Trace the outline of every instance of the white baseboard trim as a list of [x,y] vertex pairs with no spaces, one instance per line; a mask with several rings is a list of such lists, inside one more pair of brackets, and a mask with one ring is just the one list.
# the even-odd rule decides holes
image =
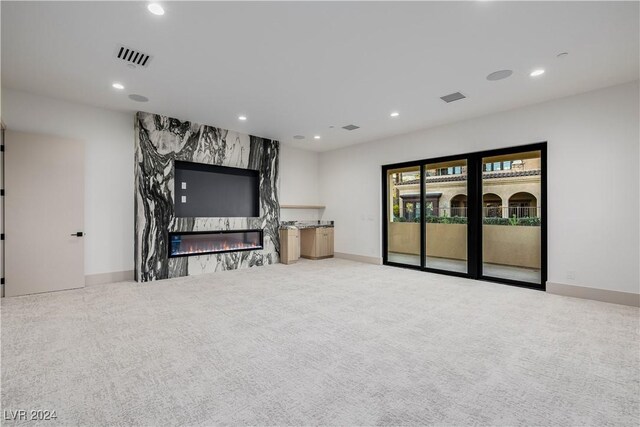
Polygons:
[[134,281],[134,270],[129,270],[127,271],[111,272],[107,273],[95,274],[85,276],[85,286],[89,286],[112,283],[126,281]]
[[378,265],[382,265],[382,259],[378,257],[372,257],[346,253],[334,252],[334,257],[354,261],[372,264]]
[[599,301],[636,307],[640,307],[640,294],[601,289],[570,285],[559,283],[547,282],[546,287],[546,292],[553,294],[572,297]]

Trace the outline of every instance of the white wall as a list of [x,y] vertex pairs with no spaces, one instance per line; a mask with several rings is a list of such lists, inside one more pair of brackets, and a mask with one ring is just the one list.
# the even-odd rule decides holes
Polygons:
[[[319,153],[295,148],[282,144],[280,158],[280,170],[281,174],[280,185],[280,201],[281,205],[320,205],[319,184]],[[296,220],[317,220],[322,218],[322,211],[315,209],[281,209],[281,220],[285,221]]]
[[[123,113],[69,102],[4,88],[2,92],[2,119],[10,130],[47,134],[83,140],[86,144],[85,187],[85,275],[129,271],[134,269],[134,113]],[[282,204],[319,204],[318,177],[318,153],[282,146],[280,163],[281,181],[280,199]],[[318,210],[282,210],[283,220],[310,219],[319,219]]]
[[[336,219],[335,252],[381,257],[381,211],[380,166],[384,164],[544,141],[548,141],[549,281],[637,293],[639,285],[639,173],[639,82],[635,82],[480,118],[319,154],[286,146],[281,146],[281,204],[323,204],[328,207],[324,213],[316,211],[281,210],[282,219]],[[13,130],[43,133],[86,140],[85,230],[87,234],[85,264],[86,274],[133,270],[133,114],[116,112],[11,90],[2,89],[2,120]],[[575,271],[575,280],[567,279],[567,271]]]
[[[320,157],[321,200],[327,207],[323,218],[335,220],[335,251],[367,256],[381,257],[381,165],[412,160],[548,141],[548,243],[549,281],[603,289],[635,293],[639,292],[639,166],[639,85],[638,81],[466,121],[323,153]],[[575,272],[575,279],[567,278],[569,270]]]
[[[85,141],[85,233],[85,275],[133,270],[134,262],[134,211],[133,182],[134,169],[133,114],[112,111],[6,89],[2,90],[2,117],[8,129],[66,137]],[[42,218],[46,220],[46,211]]]

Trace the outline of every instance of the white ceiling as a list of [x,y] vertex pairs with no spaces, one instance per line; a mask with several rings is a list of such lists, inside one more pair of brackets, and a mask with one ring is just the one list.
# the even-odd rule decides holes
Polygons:
[[[165,16],[150,15],[144,2],[2,2],[2,86],[122,111],[144,110],[259,135],[311,150],[323,151],[638,79],[639,75],[639,2],[499,2],[485,1],[457,2],[281,2],[163,2]],[[118,42],[143,51],[154,57],[147,69],[129,69],[113,57]],[[488,73],[505,68],[515,70],[508,80],[489,82],[485,78]],[[438,98],[459,90],[469,98],[447,105]],[[151,100],[144,105],[127,99],[129,93],[143,94]],[[546,68],[546,74],[534,79],[527,74],[536,67]],[[122,93],[110,87],[117,80],[127,87]],[[349,132],[339,128],[352,123],[362,128]],[[291,139],[297,133],[308,137],[304,142]],[[239,113],[248,116],[246,123],[236,120]],[[570,54],[561,60],[555,56],[563,50]],[[388,116],[394,109],[401,113],[396,119]],[[314,133],[323,138],[313,141]]]

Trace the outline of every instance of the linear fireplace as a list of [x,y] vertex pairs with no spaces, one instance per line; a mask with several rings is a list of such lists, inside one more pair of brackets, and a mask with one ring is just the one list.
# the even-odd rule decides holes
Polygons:
[[263,230],[219,230],[215,231],[179,232],[169,232],[169,257],[179,257],[217,253],[263,249]]

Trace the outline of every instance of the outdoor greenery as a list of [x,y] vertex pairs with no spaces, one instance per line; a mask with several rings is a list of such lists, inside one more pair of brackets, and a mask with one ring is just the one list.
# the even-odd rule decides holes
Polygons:
[[523,217],[518,219],[518,224],[516,225],[527,226],[539,226],[541,225],[541,221],[539,217]]
[[[541,219],[537,217],[523,217],[519,218],[512,216],[511,218],[489,217],[483,219],[483,224],[488,225],[525,226],[541,226]],[[429,215],[425,217],[426,223],[451,224],[467,224],[467,218],[459,216],[433,216]],[[419,216],[413,220],[408,220],[403,217],[394,216],[393,222],[414,222],[419,223],[420,221]]]
[[415,220],[407,220],[406,218],[398,216],[394,216],[393,222],[418,222],[420,221],[419,217],[415,218]]
[[536,217],[526,217],[516,218],[515,215],[510,218],[501,218],[497,217],[485,218],[483,220],[483,224],[488,225],[501,225],[524,226],[540,226],[541,222],[540,218]]
[[459,216],[450,216],[444,215],[446,216],[426,216],[425,220],[428,223],[455,224],[467,224],[467,218]]
[[495,217],[487,217],[483,219],[483,224],[488,225],[512,225],[511,221],[507,218]]

